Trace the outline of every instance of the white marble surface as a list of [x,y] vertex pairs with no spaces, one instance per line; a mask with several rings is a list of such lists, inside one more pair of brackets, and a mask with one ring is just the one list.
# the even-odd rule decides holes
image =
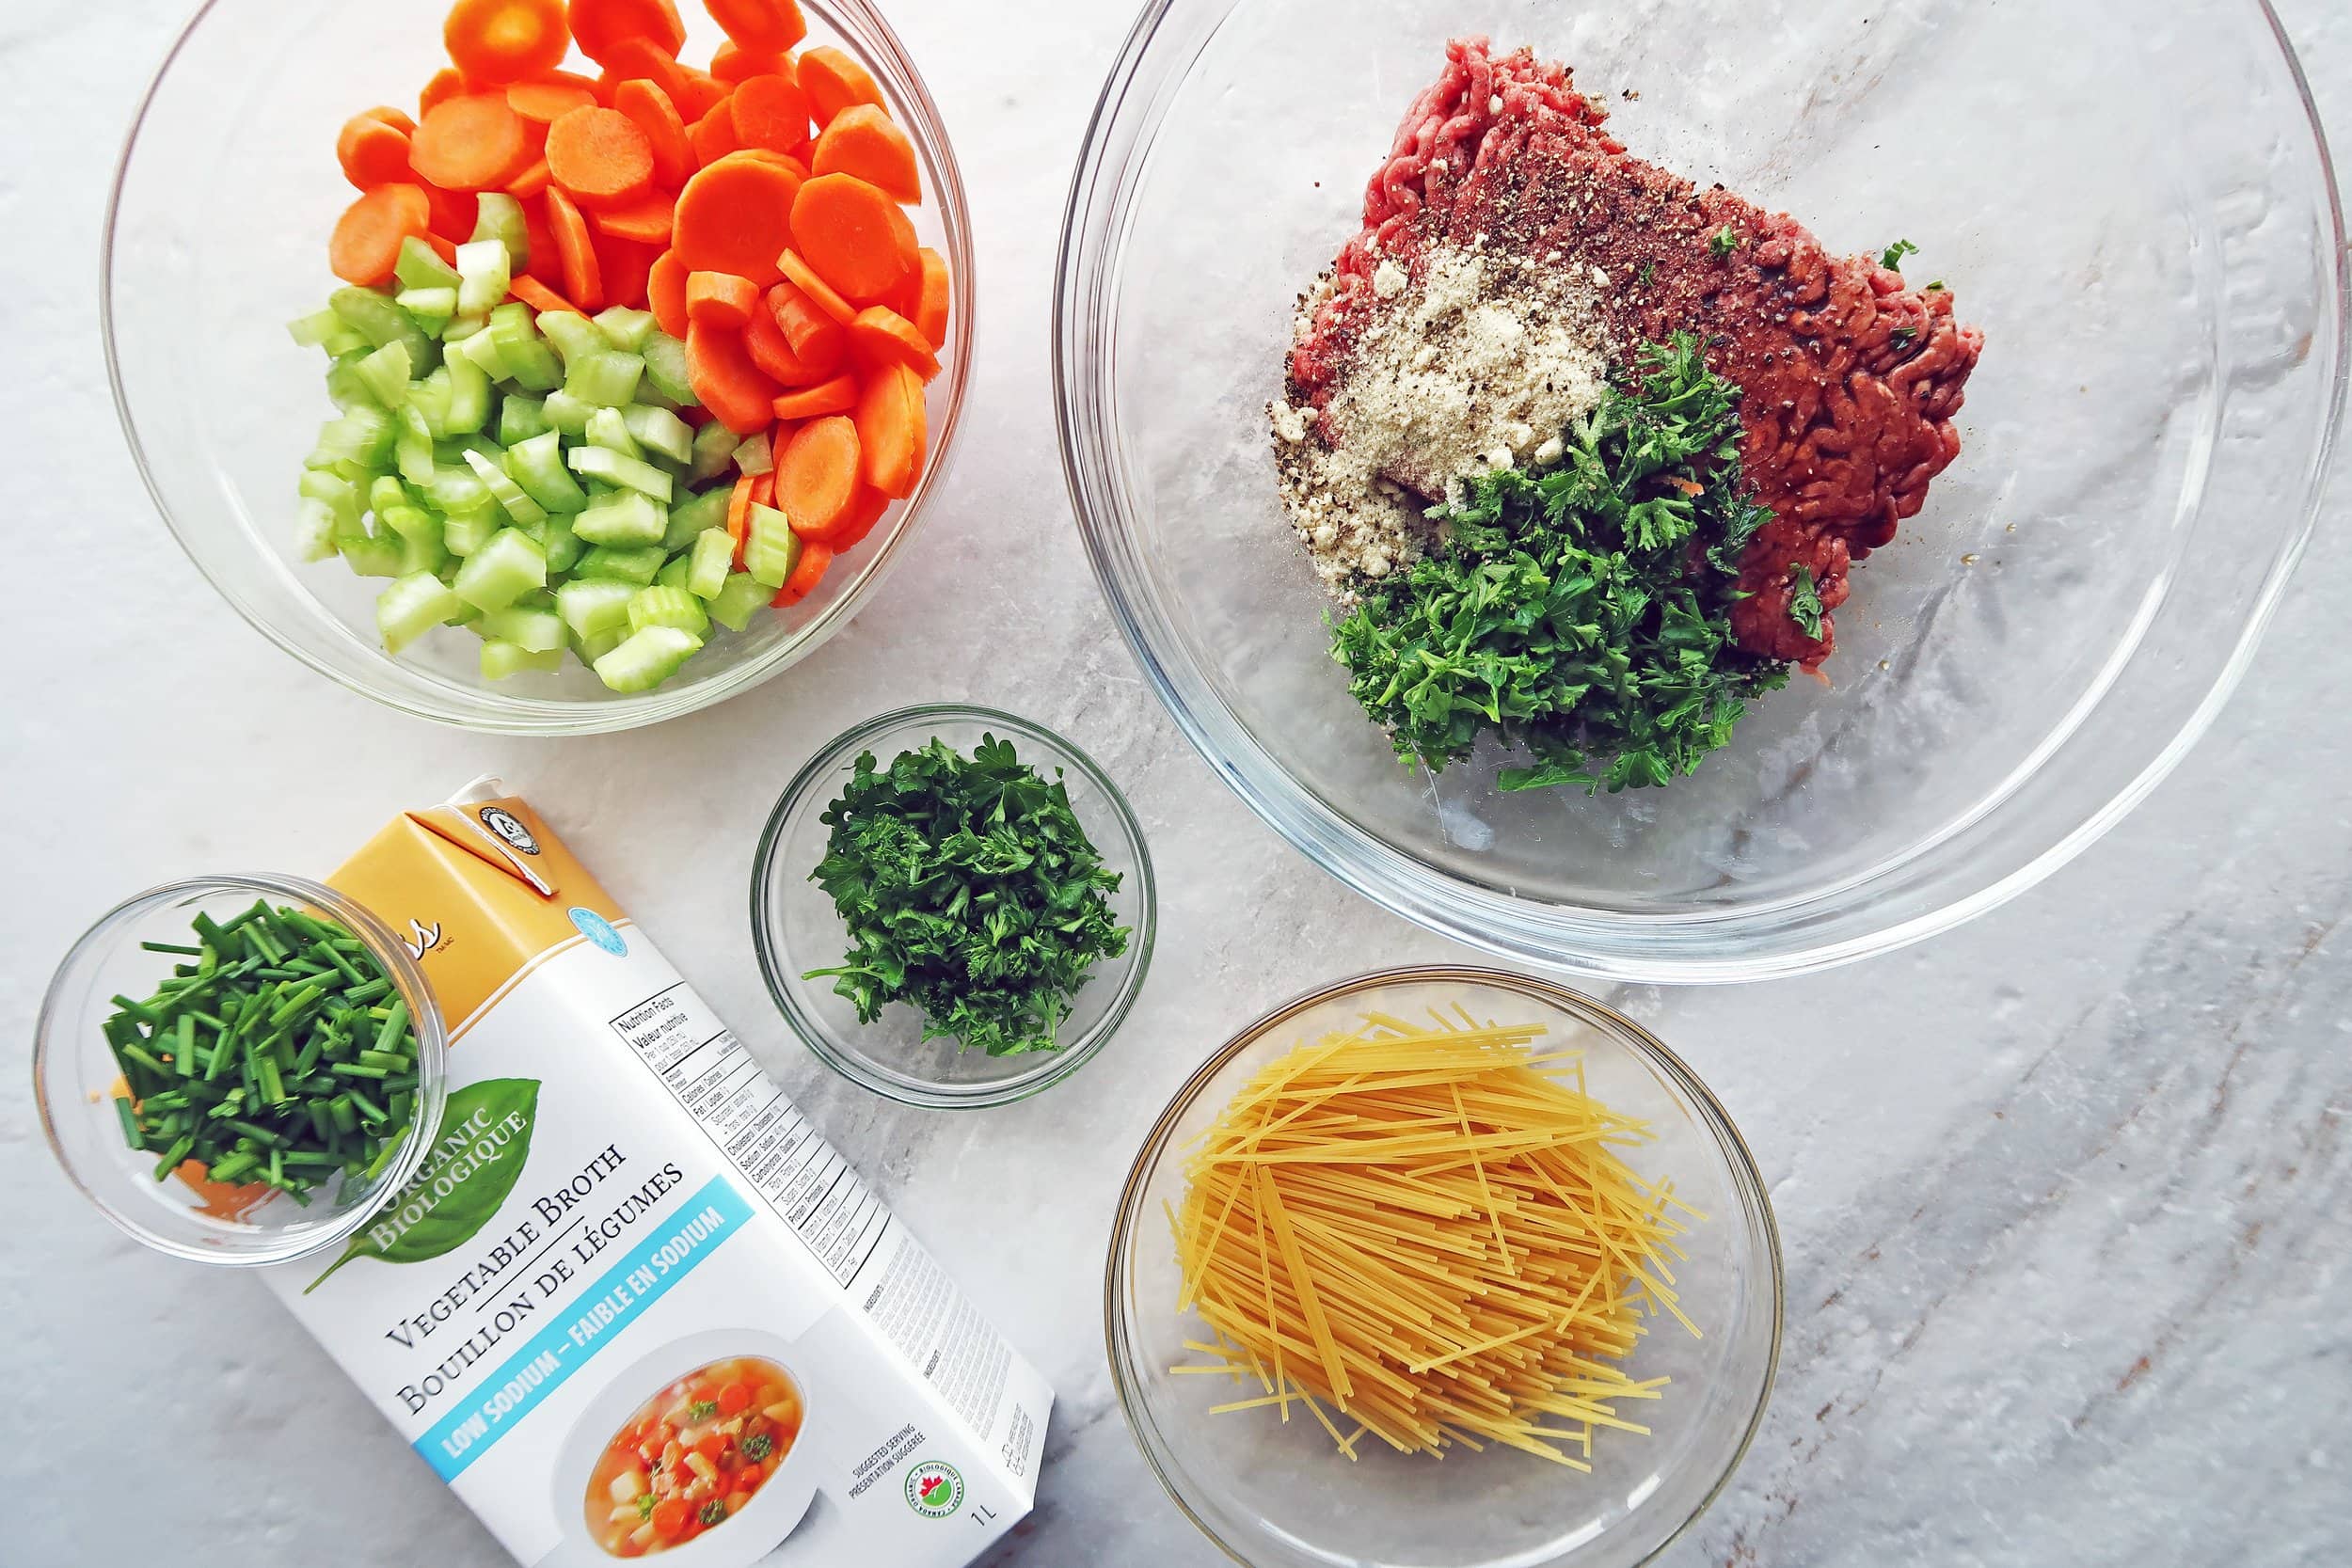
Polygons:
[[[19,1074],[0,1107],[0,1174],[17,1214],[0,1259],[0,1371],[18,1426],[0,1450],[0,1563],[498,1564],[503,1556],[252,1281],[146,1255],[82,1208],[47,1159],[21,1076],[40,987],[70,936],[114,896],[167,876],[220,866],[322,871],[389,813],[494,768],[532,797],[1059,1389],[1038,1509],[993,1564],[1195,1568],[1221,1560],[1152,1485],[1109,1394],[1101,1333],[1101,1249],[1119,1178],[1152,1113],[1225,1027],[1313,981],[1448,951],[1314,873],[1245,811],[1172,731],[1112,634],[1070,525],[1051,430],[1045,327],[1054,235],[1073,154],[1128,8],[1067,0],[1020,18],[959,0],[894,0],[890,12],[931,74],[972,183],[984,289],[974,394],[954,486],[917,552],[850,630],[790,677],[653,736],[528,744],[447,732],[392,715],[314,678],[236,621],[167,542],[117,436],[99,356],[93,261],[114,143],[184,0],[12,0],[0,10],[0,277],[12,349],[0,403],[13,472],[8,546],[22,580],[56,586],[8,608],[5,764],[9,897],[0,907],[0,1021]],[[1729,1493],[1667,1563],[2344,1563],[2352,1553],[2352,751],[2341,699],[2352,486],[2339,482],[2312,552],[2245,690],[2185,768],[2122,829],[2044,888],[1953,936],[1869,965],[1767,988],[1618,996],[1687,1054],[1739,1117],[1772,1180],[1790,1275],[1788,1347],[1770,1420]],[[1127,784],[1161,859],[1164,923],[1152,987],[1105,1057],[1040,1101],[977,1117],[897,1110],[832,1078],[786,1037],[755,978],[741,896],[756,827],[778,787],[818,740],[879,707],[914,696],[987,700],[1067,730]],[[2326,111],[2352,129],[2352,17],[2338,0],[2282,0]],[[1050,70],[1026,46],[1050,23],[1065,40]]]

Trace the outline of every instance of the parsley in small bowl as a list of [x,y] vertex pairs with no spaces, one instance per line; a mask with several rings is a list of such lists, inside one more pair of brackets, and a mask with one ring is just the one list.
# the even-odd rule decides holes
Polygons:
[[962,1107],[1002,1103],[1030,1095],[1073,1073],[1109,1039],[1139,991],[1150,957],[1155,913],[1152,869],[1140,831],[1120,792],[1089,757],[1050,731],[1000,711],[938,705],[871,719],[829,744],[787,786],[771,816],[753,871],[754,942],[771,996],[797,1035],[834,1069],[875,1091],[913,1104]]

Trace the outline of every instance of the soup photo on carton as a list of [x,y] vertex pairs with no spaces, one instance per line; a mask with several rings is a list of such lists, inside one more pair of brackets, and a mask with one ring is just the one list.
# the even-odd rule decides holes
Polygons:
[[866,1561],[950,1568],[974,1557],[1030,1509],[1052,1390],[989,1324],[528,806],[485,779],[442,805],[401,816],[329,879],[403,934],[432,985],[451,1037],[448,1106],[420,1173],[337,1254],[268,1270],[271,1285],[411,1444],[522,1563],[560,1565],[662,1555],[684,1565]]

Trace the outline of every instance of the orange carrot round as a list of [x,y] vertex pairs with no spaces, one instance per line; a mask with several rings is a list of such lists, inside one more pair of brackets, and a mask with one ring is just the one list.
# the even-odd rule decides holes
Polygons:
[[788,390],[774,399],[771,406],[777,420],[799,420],[853,412],[859,399],[861,385],[855,375],[845,373],[809,386]]
[[837,415],[818,419],[802,427],[775,458],[776,507],[785,513],[795,532],[821,537],[840,520],[854,496],[860,474],[861,444],[857,424],[848,417]]
[[770,311],[756,305],[750,312],[743,329],[746,349],[755,366],[785,388],[796,388],[824,380],[824,374],[804,363],[793,351],[787,338]]
[[578,307],[538,280],[527,275],[517,274],[510,278],[509,295],[528,305],[536,312],[564,311],[582,313]]
[[737,481],[730,494],[725,524],[728,535],[735,546],[734,567],[739,571],[743,567],[743,549],[748,534],[749,510],[755,499],[756,487],[754,475],[740,475]]
[[551,177],[579,203],[588,207],[623,205],[644,196],[653,187],[654,165],[649,138],[630,117],[615,109],[589,106],[572,110],[548,127],[546,156]]
[[499,189],[532,159],[532,139],[525,120],[509,106],[503,93],[471,93],[442,100],[423,115],[412,138],[411,162],[416,173],[435,185],[450,191]]
[[771,601],[771,608],[782,608],[797,603],[815,588],[830,566],[834,555],[831,546],[820,543],[804,542],[799,559],[785,583]]
[[809,107],[806,96],[795,80],[781,74],[754,75],[738,86],[728,103],[739,143],[745,148],[765,148],[789,154],[809,139]]
[[941,366],[930,343],[914,325],[888,307],[875,306],[862,309],[848,328],[852,355],[864,365],[900,364],[912,370],[926,383],[937,374]]
[[946,261],[939,252],[928,246],[918,249],[918,270],[909,309],[903,309],[934,350],[945,347],[950,309],[950,275]]
[[803,289],[788,280],[775,284],[765,296],[768,309],[786,337],[793,354],[820,378],[832,374],[842,363],[849,347],[848,334],[842,324],[815,303]]
[[774,54],[793,48],[806,36],[806,24],[796,0],[706,0],[706,8],[734,44],[746,50]]
[[844,327],[855,317],[857,308],[849,303],[828,283],[824,281],[796,250],[788,250],[780,259],[780,267],[786,278],[823,313]]
[[601,272],[591,236],[578,208],[560,188],[550,187],[544,196],[547,213],[561,270],[564,293],[585,313],[594,314],[605,306]]
[[810,266],[846,299],[863,305],[888,294],[916,264],[916,243],[912,225],[898,203],[873,184],[850,174],[817,175],[802,185],[793,200],[789,225],[796,246]]
[[568,9],[570,32],[584,55],[601,65],[610,66],[620,45],[629,40],[644,40],[674,58],[686,40],[685,28],[671,0],[571,0]]
[[712,57],[709,69],[711,74],[722,82],[737,84],[754,75],[774,73],[788,67],[787,56],[744,49],[730,40],[719,45]]
[[522,199],[529,252],[523,270],[552,287],[562,285],[563,271],[553,229],[548,217],[544,187],[537,198]]
[[336,153],[342,171],[353,185],[363,190],[389,183],[410,182],[410,135],[388,121],[365,113],[345,122],[337,137]]
[[882,104],[882,92],[870,73],[848,54],[834,46],[821,46],[804,51],[798,61],[798,79],[808,95],[818,124],[827,124],[843,110],[854,103]]
[[535,160],[520,173],[508,182],[506,192],[520,200],[542,195],[552,182],[547,160],[542,157]]
[[615,234],[598,232],[591,239],[597,260],[605,304],[643,309],[646,305],[649,273],[660,247]]
[[649,269],[647,289],[648,304],[661,330],[673,338],[683,339],[687,336],[690,319],[687,312],[685,291],[690,273],[673,250],[664,249]]
[[860,435],[864,481],[895,499],[911,496],[920,477],[927,436],[927,416],[921,382],[913,371],[902,365],[877,366],[864,386],[854,418]]
[[[419,94],[419,113],[420,119],[440,103],[453,98],[464,95],[473,90],[454,67],[437,70]],[[409,128],[412,135],[415,128],[413,124]]]
[[469,80],[487,86],[509,84],[556,68],[568,51],[570,39],[561,0],[455,0],[444,24],[444,42],[453,62]]
[[791,171],[754,157],[736,155],[722,158],[698,171],[688,182],[677,200],[672,245],[690,271],[733,272],[763,287],[779,277],[778,257],[793,239],[792,215],[801,183]]
[[862,483],[848,512],[827,541],[836,557],[846,553],[863,540],[885,514],[892,503],[891,499],[870,486]]
[[641,79],[621,80],[614,88],[612,107],[627,116],[644,133],[653,160],[655,182],[665,190],[676,190],[697,167],[684,121],[672,101],[658,84]]
[[697,166],[707,167],[739,148],[728,104],[723,103],[694,122],[689,135]]
[[451,191],[429,184],[422,186],[430,210],[429,226],[433,233],[454,243],[469,240],[477,224],[478,206],[474,193],[468,191]]
[[810,166],[815,174],[846,173],[864,179],[901,203],[920,204],[922,198],[915,152],[912,142],[881,107],[867,103],[849,105],[831,119],[817,140]]
[[526,119],[548,125],[574,109],[595,106],[598,101],[593,83],[561,72],[551,77],[512,83],[505,88],[508,105]]
[[425,192],[411,183],[385,183],[364,192],[341,215],[330,237],[329,257],[332,272],[348,283],[372,287],[390,279],[404,238],[428,231],[430,210]]
[[688,87],[684,68],[669,54],[645,39],[623,39],[613,45],[611,58],[605,62],[607,72],[616,86],[620,80],[642,79],[656,82],[675,102],[683,103]]
[[759,290],[749,278],[734,274],[711,271],[691,272],[687,282],[686,306],[690,320],[729,329],[740,329],[747,324],[759,298]]
[[398,130],[405,135],[412,135],[416,127],[415,120],[405,112],[395,106],[379,105],[363,111],[364,117],[379,119]]
[[708,73],[687,66],[680,70],[677,103],[681,116],[698,119],[726,101],[731,93],[733,85]]
[[672,234],[675,211],[675,198],[656,189],[625,205],[589,210],[588,215],[592,227],[600,234],[666,248]]
[[734,434],[747,436],[766,429],[772,421],[771,403],[779,388],[751,360],[739,333],[691,321],[687,339],[688,378],[699,401]]

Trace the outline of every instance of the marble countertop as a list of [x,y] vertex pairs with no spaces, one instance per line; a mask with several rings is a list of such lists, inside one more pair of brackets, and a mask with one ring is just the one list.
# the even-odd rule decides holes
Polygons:
[[[10,603],[5,728],[10,896],[0,910],[0,1031],[24,1059],[41,987],[67,942],[109,899],[165,876],[224,866],[323,870],[391,812],[495,769],[530,796],[1057,1389],[1038,1506],[992,1565],[1203,1568],[1222,1560],[1152,1485],[1112,1399],[1101,1336],[1101,1252],[1120,1178],[1150,1118],[1202,1051],[1199,1008],[1232,1023],[1315,981],[1454,951],[1314,873],[1220,785],[1152,701],[1099,603],[1068,517],[1047,399],[1050,260],[1072,158],[1129,8],[1059,0],[1063,70],[1042,71],[990,7],[895,0],[890,10],[916,56],[961,62],[934,85],[962,149],[989,293],[957,481],[919,549],[858,621],[793,677],[644,736],[526,743],[446,731],[392,714],[309,673],[242,625],[167,541],[117,436],[100,354],[92,268],[114,141],[186,0],[13,0],[0,18],[0,286],[15,347],[0,405],[19,470],[44,453],[9,539],[22,580],[91,586]],[[1666,1564],[2345,1563],[2352,1553],[2352,729],[2340,721],[2344,590],[2352,591],[2352,482],[2338,479],[2310,555],[2242,693],[2178,774],[2119,830],[2050,882],[1974,926],[1863,967],[1752,989],[1615,993],[1691,1060],[1740,1121],[1770,1180],[1788,1253],[1788,1335],[1772,1411],[1731,1489]],[[1110,1056],[1042,1099],[981,1117],[892,1107],[832,1076],[791,1042],[758,985],[740,896],[759,821],[785,779],[823,737],[909,693],[1010,706],[1070,734],[1124,782],[1162,860],[1162,925],[1152,983]],[[502,1564],[497,1545],[249,1278],[176,1264],[120,1239],[75,1198],[47,1156],[22,1077],[0,1104],[0,1175],[20,1216],[0,1258],[0,1374],[25,1430],[0,1449],[7,1563]],[[2326,113],[2352,128],[2352,13],[2335,0],[2280,0]],[[997,611],[965,591],[983,551],[1041,592],[1019,662],[970,658]],[[335,752],[343,765],[290,792],[286,735]]]

